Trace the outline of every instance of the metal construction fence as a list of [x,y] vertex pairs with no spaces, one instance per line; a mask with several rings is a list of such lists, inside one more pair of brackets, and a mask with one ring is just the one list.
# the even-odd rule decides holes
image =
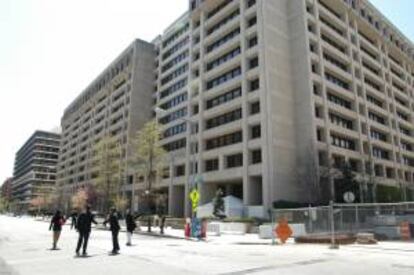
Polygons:
[[326,206],[311,207],[305,208],[281,209],[273,209],[272,214],[272,223],[274,228],[280,219],[286,219],[291,227],[293,232],[294,237],[306,235],[319,234],[340,234],[374,233],[378,238],[389,239],[397,239],[401,238],[400,228],[402,223],[408,223],[410,227],[412,237],[414,237],[414,202],[403,202],[399,203],[381,203],[359,204],[333,204]]

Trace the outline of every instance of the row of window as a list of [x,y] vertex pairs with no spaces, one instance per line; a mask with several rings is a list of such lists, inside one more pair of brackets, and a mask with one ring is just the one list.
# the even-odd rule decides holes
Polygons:
[[187,50],[185,51],[174,58],[162,67],[161,71],[164,72],[168,70],[188,57],[189,53],[189,51]]
[[159,119],[159,123],[164,124],[166,124],[175,120],[186,116],[187,114],[187,108],[185,107],[186,108],[182,108],[176,111],[171,113],[166,116]]
[[206,129],[210,129],[216,127],[235,121],[241,119],[242,115],[242,111],[240,107],[239,109],[234,110],[225,114],[209,119],[206,122]]
[[224,2],[212,10],[207,14],[207,18],[209,19],[210,18],[216,14],[229,4],[233,2],[233,0],[225,0]]
[[185,122],[171,127],[165,130],[163,136],[165,138],[169,137],[185,132],[187,127]]
[[187,72],[188,68],[188,64],[184,64],[184,65],[178,68],[169,74],[161,80],[161,84],[164,85],[175,78]]
[[329,113],[329,118],[332,124],[334,124],[344,128],[352,130],[353,128],[353,122],[350,120],[344,118],[338,115],[331,113]]
[[177,96],[172,99],[161,105],[160,106],[161,109],[167,110],[178,105],[183,102],[187,100],[188,97],[187,92],[186,92]]
[[234,11],[229,15],[211,27],[207,30],[207,35],[209,35],[216,31],[229,22],[240,14],[240,13],[239,9],[237,9]]
[[188,36],[186,37],[175,45],[170,49],[162,55],[162,59],[165,60],[178,51],[184,47],[189,41],[189,37]]
[[349,90],[349,84],[346,82],[331,74],[327,72],[325,72],[325,76],[327,80],[347,90]]
[[372,130],[371,128],[370,134],[371,138],[385,142],[387,141],[387,139],[386,135],[382,133],[375,130]]
[[328,100],[334,103],[347,109],[352,109],[352,103],[342,98],[328,92],[327,97]]
[[228,61],[239,55],[241,52],[241,51],[240,47],[238,47],[234,49],[216,59],[208,63],[206,67],[207,71],[209,71]]
[[206,141],[206,150],[210,150],[238,143],[242,142],[242,131],[237,131],[237,132],[218,137],[210,139]]
[[240,66],[235,68],[225,73],[220,76],[213,79],[207,82],[206,86],[207,90],[209,90],[226,82],[242,74]]
[[242,93],[241,87],[239,87],[234,89],[233,89],[219,96],[215,97],[211,99],[206,102],[206,109],[210,109],[230,101],[236,98],[241,97]]
[[372,150],[372,152],[373,156],[377,158],[389,160],[390,156],[389,157],[389,152],[384,150],[377,147],[373,147]]
[[187,84],[187,80],[186,78],[177,82],[164,90],[160,92],[160,98],[163,98],[170,95],[186,86]]
[[331,135],[331,144],[334,146],[346,149],[355,151],[355,142],[352,140],[339,136],[332,134]]
[[169,152],[177,150],[185,147],[186,145],[186,139],[184,138],[182,139],[181,139],[168,143],[163,146],[166,151]]
[[173,42],[183,34],[188,31],[189,27],[189,23],[186,24],[186,25],[177,31],[163,42],[163,46],[164,48],[171,44]]
[[206,52],[208,53],[219,47],[235,37],[240,34],[240,29],[238,26],[237,28],[231,31],[219,39],[212,43],[208,46]]

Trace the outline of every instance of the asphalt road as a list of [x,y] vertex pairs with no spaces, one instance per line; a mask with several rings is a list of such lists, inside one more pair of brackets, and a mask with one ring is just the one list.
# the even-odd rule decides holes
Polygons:
[[387,274],[410,275],[414,274],[414,243],[383,243],[373,246],[365,246],[357,245],[342,247],[338,250],[329,250],[325,245],[300,245],[290,244],[282,246],[272,246],[249,242],[247,236],[210,238],[209,242],[200,242],[135,235],[133,239],[134,246],[128,248],[124,245],[126,238],[125,233],[120,233],[121,255],[110,256],[111,244],[110,232],[106,231],[94,230],[91,235],[87,258],[76,257],[74,252],[78,235],[66,226],[63,231],[59,245],[60,250],[51,251],[52,236],[47,223],[27,218],[17,218],[0,216],[0,275],[26,275],[97,274],[101,275],[160,274],[209,274],[232,275],[254,274],[313,275],[365,275],[370,274],[383,275]]

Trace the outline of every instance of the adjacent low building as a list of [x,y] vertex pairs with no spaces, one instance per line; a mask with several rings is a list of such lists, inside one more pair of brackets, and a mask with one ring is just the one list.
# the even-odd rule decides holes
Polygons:
[[11,188],[11,199],[13,203],[14,211],[21,212],[27,212],[30,208],[32,199],[38,196],[53,192],[56,181],[56,168],[58,159],[60,143],[60,134],[43,131],[36,131],[25,143],[18,151],[15,158],[13,178]]
[[[152,117],[153,100],[151,92],[153,89],[155,50],[152,44],[137,39],[122,52],[66,109],[61,120],[62,136],[58,170],[58,186],[64,190],[63,194],[67,195],[65,201],[69,202],[71,197],[79,188],[88,186],[94,183],[99,175],[99,168],[97,162],[93,160],[95,146],[103,137],[110,137],[120,142],[122,154],[120,166],[125,167],[122,179],[125,184],[131,181],[126,175],[130,174],[127,167],[131,142],[139,129]],[[132,196],[130,186],[129,189],[128,196]]]

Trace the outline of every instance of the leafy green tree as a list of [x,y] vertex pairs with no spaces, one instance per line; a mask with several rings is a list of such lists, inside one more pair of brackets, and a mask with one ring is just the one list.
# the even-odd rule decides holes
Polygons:
[[145,204],[148,216],[148,231],[151,232],[151,220],[156,208],[156,198],[157,194],[152,190],[155,183],[163,175],[163,168],[166,152],[160,144],[161,131],[158,123],[154,120],[146,123],[142,129],[138,131],[132,143],[130,163],[136,172],[136,178],[144,178],[146,185],[145,191],[140,195]]
[[119,139],[105,135],[94,147],[94,153],[93,162],[96,168],[97,175],[93,182],[96,190],[99,194],[100,202],[100,209],[105,212],[108,212],[111,206],[114,205],[118,197],[121,193],[123,173],[124,170],[122,164],[122,149]]

